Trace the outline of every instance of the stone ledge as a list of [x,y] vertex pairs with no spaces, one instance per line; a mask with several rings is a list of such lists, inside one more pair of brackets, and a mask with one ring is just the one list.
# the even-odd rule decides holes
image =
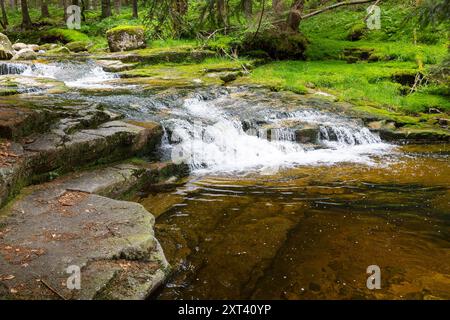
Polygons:
[[[0,299],[60,299],[58,295],[48,288],[48,284],[66,299],[144,299],[154,291],[166,278],[170,269],[161,247],[153,235],[154,217],[139,204],[111,199],[105,196],[120,198],[132,190],[148,183],[156,183],[168,178],[178,169],[176,165],[169,163],[139,165],[123,163],[111,167],[72,174],[48,183],[27,188],[20,197],[3,210],[3,218],[0,222],[0,274],[14,277],[0,284]],[[66,286],[67,275],[66,268],[71,265],[78,265],[81,269],[81,290],[69,290]]]

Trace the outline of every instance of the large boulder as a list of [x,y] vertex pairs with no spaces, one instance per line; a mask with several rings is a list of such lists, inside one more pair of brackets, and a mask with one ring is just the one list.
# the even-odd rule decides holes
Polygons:
[[256,50],[266,52],[271,58],[278,59],[306,59],[304,54],[308,44],[308,41],[302,33],[288,30],[281,30],[274,28],[269,28],[261,31],[255,35],[254,33],[248,33],[244,38],[242,45],[242,50],[244,53],[249,52],[253,52]]
[[146,48],[144,28],[140,26],[118,26],[107,31],[106,34],[110,51],[112,52],[125,51],[143,48]]
[[12,46],[12,47],[15,51],[19,51],[23,49],[27,48],[27,44],[23,43],[19,43],[21,42],[17,43],[14,43]]
[[31,49],[27,47],[26,48],[19,50],[12,58],[12,60],[33,60],[37,59],[37,55],[34,50]]
[[10,41],[7,36],[2,33],[0,33],[0,60],[8,60],[12,58],[14,53],[12,45]]

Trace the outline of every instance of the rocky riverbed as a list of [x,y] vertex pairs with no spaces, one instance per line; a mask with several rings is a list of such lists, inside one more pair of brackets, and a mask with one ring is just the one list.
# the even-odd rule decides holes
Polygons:
[[[330,208],[348,208],[335,213],[348,214],[364,229],[367,223],[358,220],[364,203],[358,194],[378,198],[377,190],[385,190],[377,175],[388,176],[390,168],[369,169],[404,158],[390,159],[397,145],[434,143],[442,147],[450,140],[450,134],[446,126],[419,129],[406,126],[403,118],[373,114],[315,89],[304,95],[274,91],[264,87],[239,85],[239,79],[251,71],[253,61],[247,65],[210,62],[198,68],[198,64],[213,56],[213,52],[188,48],[166,49],[144,49],[106,54],[74,53],[69,61],[58,52],[15,45],[17,50],[36,49],[29,60],[0,63],[0,217],[0,297],[4,299],[143,299],[152,294],[161,298],[300,298],[306,282],[307,298],[329,298],[365,296],[356,286],[344,291],[326,281],[341,280],[340,266],[350,263],[338,258],[303,266],[309,272],[322,263],[333,277],[316,281],[278,264],[291,256],[287,252],[303,240],[302,250],[313,256],[307,245],[308,241],[300,231],[302,221],[318,230],[332,223],[333,218],[322,213]],[[422,280],[410,289],[401,285],[380,296],[390,298],[398,294],[445,297],[446,271],[436,268],[434,260],[417,268]],[[449,186],[441,181],[405,180],[397,191],[411,190],[424,198],[423,190],[433,187],[431,197],[444,200]],[[271,274],[295,273],[295,281],[283,283],[287,289],[272,296],[264,293],[274,288]],[[69,266],[80,267],[82,283],[80,290],[69,290],[67,284]],[[328,171],[327,166],[350,174],[335,181],[330,175],[319,179],[318,167]],[[440,214],[448,207],[429,212],[434,223],[447,235],[448,228]],[[449,239],[430,242],[422,238],[444,260],[449,257],[441,248]],[[401,238],[409,244],[409,227],[415,220],[406,219],[408,225],[401,230]],[[386,214],[396,215],[402,203],[394,202]],[[226,271],[229,255],[233,256],[235,274]],[[449,157],[445,146],[442,152],[430,152],[431,157]],[[434,269],[435,279],[422,276],[425,268]],[[185,154],[181,161],[172,162],[174,150]],[[363,217],[371,224],[381,224],[384,218]],[[377,215],[382,214],[382,205],[374,199],[373,208]],[[343,232],[357,233],[350,224],[342,223]],[[390,226],[381,229],[386,238],[395,234]],[[330,246],[315,232],[314,237],[325,249]],[[319,288],[330,287],[330,295],[317,295]],[[410,174],[421,176],[426,170],[426,164]],[[240,255],[250,255],[252,263],[241,263]],[[385,254],[377,254],[382,262],[393,266]],[[266,215],[258,216],[257,211],[271,206]],[[342,246],[332,250],[346,250],[347,240],[343,239]],[[409,284],[414,272],[401,278]],[[326,191],[337,182],[346,186]],[[409,206],[403,214],[417,214]],[[360,201],[355,212],[350,201]],[[236,222],[225,217],[237,213]],[[205,282],[196,286],[196,275]],[[279,181],[279,186],[272,186],[270,181]],[[400,249],[394,252],[400,257],[404,252]],[[196,179],[202,187],[197,193]],[[375,238],[383,245],[384,237]],[[375,174],[365,176],[365,169]],[[381,191],[383,200],[390,197]],[[375,190],[364,183],[375,184]],[[162,291],[154,293],[165,282]],[[251,283],[251,290],[242,287]],[[189,175],[188,184],[182,179]],[[295,254],[290,258],[303,259]]]

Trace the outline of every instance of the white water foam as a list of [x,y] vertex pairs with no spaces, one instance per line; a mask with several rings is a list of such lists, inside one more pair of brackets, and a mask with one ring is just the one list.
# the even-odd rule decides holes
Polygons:
[[256,135],[251,130],[244,131],[240,120],[226,114],[214,106],[214,101],[205,101],[200,98],[186,100],[183,106],[189,119],[199,119],[193,122],[185,119],[171,119],[166,122],[167,127],[172,131],[171,138],[163,142],[165,150],[171,150],[172,160],[187,162],[194,173],[235,172],[257,171],[264,172],[276,170],[280,168],[304,165],[329,165],[341,162],[363,163],[369,165],[375,164],[371,158],[375,155],[382,154],[391,148],[389,144],[382,143],[379,137],[373,134],[366,128],[359,126],[344,118],[313,111],[306,111],[285,115],[285,118],[293,118],[306,122],[316,123],[320,125],[322,148],[313,150],[309,150],[303,145],[296,142],[293,132],[289,129],[283,128],[272,131],[272,141],[267,141],[262,134]]
[[28,65],[22,73],[19,74],[26,76],[42,78],[48,78],[63,81],[68,87],[93,89],[98,88],[113,88],[113,85],[105,83],[118,77],[116,74],[106,72],[99,66],[92,63],[72,63],[67,62],[63,63],[55,63],[45,64],[37,63],[32,65]]

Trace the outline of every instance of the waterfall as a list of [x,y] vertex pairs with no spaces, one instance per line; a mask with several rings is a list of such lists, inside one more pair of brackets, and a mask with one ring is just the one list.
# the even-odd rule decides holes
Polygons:
[[[366,128],[362,127],[348,119],[330,114],[309,110],[304,110],[294,113],[277,113],[266,117],[266,126],[258,127],[255,121],[244,121],[216,106],[217,100],[206,100],[198,96],[192,99],[185,100],[183,107],[185,114],[183,118],[173,118],[162,121],[169,134],[163,142],[163,149],[170,153],[171,159],[176,162],[186,162],[194,172],[202,173],[248,171],[260,171],[302,165],[334,164],[340,162],[356,162],[370,165],[374,164],[370,156],[388,150],[390,146],[381,142],[380,138]],[[318,148],[312,149],[296,141],[296,135],[293,129],[280,126],[283,120],[299,120],[318,125]],[[267,123],[276,126],[267,130]]]

